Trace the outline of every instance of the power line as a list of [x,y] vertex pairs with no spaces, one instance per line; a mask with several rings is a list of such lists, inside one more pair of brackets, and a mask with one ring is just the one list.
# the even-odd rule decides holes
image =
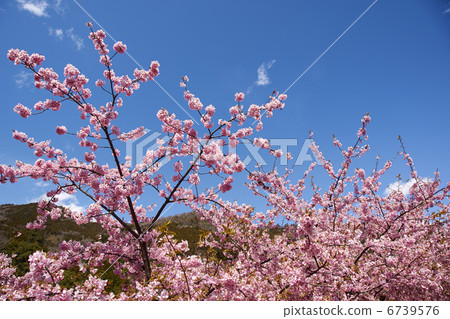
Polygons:
[[338,41],[359,21],[378,1],[379,0],[375,0],[357,19],[353,21],[353,22],[336,40],[324,51],[322,53],[312,64],[292,83],[283,93],[284,94],[294,85],[315,65]]
[[[179,104],[172,95],[168,93],[166,89],[154,79],[153,80],[167,96],[175,102],[179,107],[182,111],[183,110],[198,126],[199,124],[185,108]],[[75,0],[73,0],[83,12],[99,26],[114,42],[117,42],[113,36],[109,33],[107,31],[88,11]],[[144,69],[140,63],[127,51],[125,51],[125,52],[130,59],[138,66],[142,69]]]

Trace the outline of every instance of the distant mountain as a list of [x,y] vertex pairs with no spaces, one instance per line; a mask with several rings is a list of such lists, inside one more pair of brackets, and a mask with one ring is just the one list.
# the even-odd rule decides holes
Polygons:
[[156,222],[156,226],[161,226],[168,222],[167,226],[168,230],[174,234],[174,238],[178,240],[187,240],[190,250],[189,251],[190,254],[201,254],[205,250],[198,247],[198,243],[200,239],[202,233],[210,232],[215,228],[210,224],[208,222],[199,220],[195,211],[189,212],[161,218]]
[[98,235],[104,233],[103,229],[97,224],[77,225],[74,221],[67,219],[55,220],[48,220],[46,229],[42,230],[31,230],[26,228],[26,224],[35,220],[37,213],[37,202],[24,205],[11,205],[13,204],[0,205],[0,251],[9,255],[15,254],[18,256],[12,260],[20,275],[28,270],[28,256],[32,253],[38,250],[47,251],[57,251],[59,243],[65,240],[75,240],[84,242],[96,240]]
[[[32,237],[42,246],[49,250],[57,250],[60,242],[64,240],[77,240],[83,242],[94,240],[102,233],[102,228],[97,224],[77,225],[74,221],[67,219],[63,219],[54,221],[49,219],[45,230],[30,230],[25,227],[27,223],[34,221],[37,215],[37,202],[23,205],[0,205],[0,249],[4,250],[4,247],[9,241],[22,238]],[[22,235],[17,236],[18,232]]]
[[[45,230],[30,230],[25,227],[27,223],[34,221],[37,215],[37,202],[23,205],[16,205],[10,204],[0,205],[0,251],[9,255],[15,254],[18,256],[12,260],[17,269],[19,274],[25,273],[28,269],[28,256],[37,250],[50,251],[57,251],[59,243],[65,240],[75,240],[85,243],[89,241],[97,241],[98,236],[105,233],[101,226],[95,223],[83,225],[77,225],[74,221],[67,219],[60,219],[55,221],[48,219]],[[187,240],[190,248],[190,253],[200,253],[201,249],[199,250],[197,246],[201,233],[213,229],[208,223],[198,220],[195,212],[186,213],[162,218],[155,225],[160,226],[169,221],[166,228],[171,232],[173,232],[176,239],[181,240]],[[143,225],[142,229],[146,229],[146,225]]]
[[208,222],[199,220],[197,216],[197,212],[193,211],[189,212],[160,218],[156,223],[156,225],[161,225],[168,221],[173,225],[175,225],[180,228],[197,228],[203,230],[213,230],[213,227]]

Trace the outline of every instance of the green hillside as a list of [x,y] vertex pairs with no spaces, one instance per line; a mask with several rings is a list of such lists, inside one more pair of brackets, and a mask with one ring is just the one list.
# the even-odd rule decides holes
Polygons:
[[[37,250],[48,251],[57,251],[59,243],[65,240],[75,240],[85,243],[89,241],[96,241],[99,235],[104,233],[103,229],[98,224],[92,223],[84,225],[78,225],[70,219],[62,219],[54,221],[49,219],[45,230],[30,230],[25,227],[27,223],[34,221],[37,215],[37,202],[24,205],[11,205],[13,204],[0,205],[0,251],[9,255],[15,254],[18,256],[13,259],[14,266],[17,267],[17,274],[21,275],[28,271],[28,256]],[[162,225],[168,221],[167,229],[172,232],[177,240],[187,240],[190,248],[190,253],[200,253],[197,247],[197,244],[203,231],[212,230],[211,226],[204,222],[197,220],[195,211],[188,213],[161,218],[156,224],[156,226]],[[146,224],[142,227],[146,230]]]
[[12,260],[17,269],[18,274],[24,274],[28,269],[28,256],[32,253],[38,250],[47,251],[57,251],[59,243],[65,240],[75,240],[84,242],[96,240],[97,236],[103,233],[102,228],[97,224],[78,225],[71,220],[63,219],[54,221],[49,219],[45,230],[30,230],[25,227],[27,223],[34,221],[37,215],[37,202],[24,205],[0,205],[0,251],[9,255],[15,254],[18,256]]

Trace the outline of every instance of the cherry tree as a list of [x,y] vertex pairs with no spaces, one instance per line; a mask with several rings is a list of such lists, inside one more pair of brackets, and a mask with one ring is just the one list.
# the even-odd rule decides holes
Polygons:
[[[180,83],[188,106],[198,117],[202,125],[196,126],[192,120],[182,120],[162,108],[156,115],[168,140],[159,140],[157,148],[146,153],[141,162],[132,167],[131,158],[120,156],[119,144],[145,135],[143,126],[125,133],[117,126],[118,108],[125,107],[124,99],[139,89],[140,85],[158,76],[160,64],[154,60],[148,70],[135,69],[132,76],[115,74],[112,61],[128,50],[120,40],[109,51],[103,30],[94,31],[88,22],[91,39],[104,67],[103,75],[90,88],[88,78],[71,64],[66,65],[62,78],[51,68],[38,67],[44,62],[44,56],[15,49],[8,50],[8,59],[34,73],[34,87],[49,92],[51,98],[36,103],[33,110],[19,103],[13,110],[24,118],[52,111],[64,112],[64,108],[76,106],[86,124],[74,133],[62,125],[56,127],[56,134],[78,139],[85,158],[69,158],[63,151],[52,146],[50,141],[36,141],[23,132],[13,131],[13,138],[27,145],[38,158],[34,163],[16,162],[15,167],[0,164],[0,181],[14,183],[25,177],[51,182],[54,186],[38,204],[38,217],[27,228],[44,228],[48,219],[70,218],[78,224],[99,223],[107,236],[95,242],[62,241],[57,252],[35,252],[29,258],[30,271],[23,276],[16,276],[11,257],[0,253],[0,299],[17,300],[415,300],[449,300],[449,228],[448,223],[450,182],[443,186],[436,171],[434,179],[420,179],[413,162],[402,143],[402,154],[414,183],[407,194],[394,190],[385,196],[380,196],[381,178],[391,167],[390,161],[368,173],[360,168],[350,169],[351,164],[369,150],[367,128],[371,120],[368,114],[363,117],[354,145],[344,149],[336,137],[334,143],[344,157],[338,169],[325,159],[315,142],[311,147],[331,181],[329,187],[322,189],[312,182],[312,199],[306,199],[304,193],[308,179],[316,168],[316,163],[311,164],[302,178],[292,181],[293,168],[280,172],[276,166],[268,172],[262,166],[251,172],[235,151],[223,152],[224,146],[234,149],[245,139],[277,159],[291,156],[271,147],[269,140],[260,136],[264,118],[270,118],[276,110],[283,110],[287,96],[274,91],[263,105],[244,105],[244,93],[236,93],[227,119],[215,119],[215,108],[211,105],[205,106],[188,88],[188,79],[185,75]],[[208,222],[214,230],[205,232],[198,245],[203,248],[202,253],[192,254],[186,241],[177,241],[165,226],[155,226],[166,208],[174,203],[184,205],[197,213],[198,218]],[[267,211],[257,211],[249,204],[226,200],[223,194],[232,190],[237,174],[246,176],[248,190],[267,203]],[[85,211],[80,212],[58,206],[58,194],[83,194],[91,203]],[[123,280],[122,293],[107,292],[108,281],[102,277],[105,266]],[[100,106],[91,105],[90,98],[94,90],[107,92],[110,102]],[[69,288],[62,283],[75,266],[83,275]],[[146,206],[142,197],[145,192],[158,199]],[[102,165],[96,158],[109,153],[111,159]],[[169,161],[172,170],[163,169],[162,161]],[[281,218],[288,221],[283,227],[278,224]]]

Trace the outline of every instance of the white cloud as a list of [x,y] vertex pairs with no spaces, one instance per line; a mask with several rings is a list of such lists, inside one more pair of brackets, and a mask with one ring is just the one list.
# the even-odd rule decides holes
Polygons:
[[50,185],[50,183],[42,181],[39,181],[35,183],[36,186],[41,187],[46,187]]
[[73,195],[62,192],[61,194],[57,195],[58,200],[58,204],[69,208],[73,211],[83,211],[84,209],[84,207],[79,205],[78,199]]
[[[55,205],[67,207],[73,211],[82,212],[86,209],[83,206],[79,205],[78,199],[73,195],[62,192],[61,194],[55,196],[58,198],[58,202]],[[44,194],[38,198],[32,200],[31,202],[37,202],[43,199],[44,199],[48,200],[49,198],[45,195],[47,194]]]
[[270,84],[270,80],[268,76],[267,72],[272,66],[272,65],[277,61],[273,60],[269,62],[265,62],[261,64],[257,71],[258,77],[256,82],[254,83],[258,86],[264,86]]
[[50,27],[49,30],[49,35],[52,36],[56,37],[58,40],[62,40],[64,36],[63,31],[62,29],[54,29]]
[[450,13],[450,0],[449,2],[448,0],[446,6],[447,8],[448,9],[444,10],[443,14],[445,14]]
[[84,40],[80,37],[77,35],[73,33],[73,28],[71,28],[66,31],[66,36],[70,38],[74,43],[77,49],[77,50],[81,50],[84,46]]
[[71,152],[75,152],[76,149],[75,148],[73,145],[74,144],[68,143],[66,143],[64,147],[65,147],[65,149]]
[[20,9],[25,10],[39,17],[48,17],[46,10],[49,5],[48,4],[45,0],[15,0],[18,2],[19,6]]
[[83,38],[74,33],[74,28],[67,29],[64,33],[63,29],[50,27],[49,30],[49,35],[56,38],[58,40],[62,40],[65,38],[71,40],[74,44],[77,50],[80,50],[85,46]]
[[14,75],[14,80],[17,87],[20,88],[27,87],[31,85],[31,82],[33,77],[32,73],[24,71],[22,71],[19,73]]
[[[414,179],[412,179],[406,182],[397,181],[393,183],[389,184],[389,186],[385,189],[384,194],[386,196],[390,194],[391,192],[396,191],[400,191],[404,196],[408,195],[411,188],[416,182]],[[423,184],[423,182],[427,183],[431,181],[429,178],[426,178],[421,181]]]
[[61,0],[58,0],[54,1],[53,9],[59,14],[64,13],[65,10],[64,9],[62,5],[62,1]]

